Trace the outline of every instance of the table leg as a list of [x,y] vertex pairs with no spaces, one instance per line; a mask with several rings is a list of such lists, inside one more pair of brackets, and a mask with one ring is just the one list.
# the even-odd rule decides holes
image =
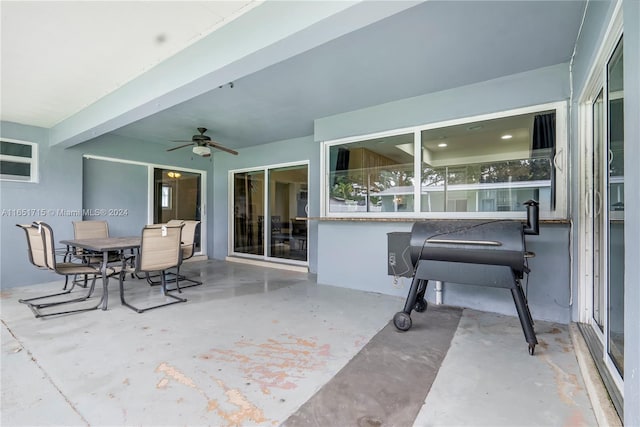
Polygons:
[[107,272],[107,268],[109,251],[106,249],[103,253],[103,260],[101,268],[103,287],[102,306],[102,310],[107,310],[108,296],[108,280],[109,280]]

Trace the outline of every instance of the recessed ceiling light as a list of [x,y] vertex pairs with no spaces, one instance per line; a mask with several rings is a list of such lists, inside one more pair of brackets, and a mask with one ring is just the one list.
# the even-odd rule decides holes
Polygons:
[[446,143],[440,143],[439,142],[438,147],[442,147],[443,148],[448,146],[448,144]]
[[506,134],[501,136],[501,139],[506,140],[511,139],[513,136],[510,134]]

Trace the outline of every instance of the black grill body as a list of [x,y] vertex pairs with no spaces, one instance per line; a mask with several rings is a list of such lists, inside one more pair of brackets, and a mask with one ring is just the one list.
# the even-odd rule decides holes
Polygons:
[[413,223],[410,240],[410,253],[414,271],[411,286],[403,310],[394,316],[394,323],[397,329],[405,331],[411,328],[411,310],[426,311],[427,303],[424,297],[429,280],[510,289],[525,337],[529,347],[529,353],[533,355],[537,341],[533,326],[533,321],[521,283],[524,273],[528,274],[527,259],[534,255],[526,251],[525,234],[538,234],[538,220],[537,203],[529,200],[527,225],[519,221],[501,220],[430,220]]
[[522,223],[517,221],[483,221],[461,220],[448,221],[440,220],[434,220],[414,223],[411,233],[411,258],[414,265],[421,259],[482,264],[491,264],[508,266],[517,271],[524,271],[524,255],[525,249]]

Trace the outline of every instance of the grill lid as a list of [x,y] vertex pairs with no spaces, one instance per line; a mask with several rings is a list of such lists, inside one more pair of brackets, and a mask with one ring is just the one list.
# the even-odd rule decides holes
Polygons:
[[505,265],[517,271],[524,271],[525,251],[523,225],[520,221],[504,220],[487,221],[483,220],[430,220],[413,223],[410,242],[411,248],[411,258],[414,266],[419,259],[482,264]]

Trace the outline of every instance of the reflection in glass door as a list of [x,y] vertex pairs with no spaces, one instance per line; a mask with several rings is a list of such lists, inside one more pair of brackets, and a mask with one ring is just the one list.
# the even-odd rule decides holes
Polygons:
[[[202,221],[201,215],[202,177],[200,173],[171,169],[153,168],[154,182],[153,223],[165,223],[173,219]],[[195,242],[195,253],[202,253],[202,223],[196,227]]]
[[602,334],[604,330],[605,300],[605,293],[606,281],[602,274],[606,269],[605,265],[606,261],[603,252],[605,234],[603,230],[604,224],[604,215],[602,207],[602,198],[604,193],[604,183],[602,167],[603,162],[604,142],[605,138],[604,131],[604,125],[603,90],[601,90],[592,105],[593,123],[593,157],[592,161],[593,179],[592,199],[594,208],[592,209],[593,221],[592,245],[593,249],[593,317],[595,324]]
[[621,40],[615,50],[607,66],[608,106],[607,159],[607,201],[608,213],[607,217],[608,233],[607,258],[608,264],[608,297],[607,312],[608,316],[607,329],[608,353],[621,377],[624,377],[624,115],[623,102],[624,98],[623,79],[623,44]]
[[307,221],[303,218],[307,218],[308,164],[297,164],[233,173],[233,202],[233,227],[232,252],[237,254],[254,255],[261,258],[284,259],[297,262],[307,262]]
[[269,193],[270,231],[270,243],[268,256],[303,261],[307,261],[307,222],[302,218],[307,216],[307,165],[276,168],[269,171]]
[[600,89],[591,106],[593,127],[593,186],[591,191],[592,209],[593,286],[592,313],[594,330],[598,333],[603,346],[601,357],[610,371],[618,375],[621,381],[624,376],[624,197],[624,135],[623,102],[624,98],[623,77],[623,60],[622,41],[621,39],[607,62],[605,71],[606,81],[601,82]]
[[264,203],[264,171],[258,171],[235,173],[233,183],[234,212],[233,216],[234,220],[233,225],[233,248],[234,252],[247,254],[262,255],[264,251],[263,236],[263,221],[265,208]]

